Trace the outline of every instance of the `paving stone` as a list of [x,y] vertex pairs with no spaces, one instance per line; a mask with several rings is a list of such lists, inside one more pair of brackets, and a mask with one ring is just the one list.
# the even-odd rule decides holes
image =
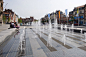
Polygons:
[[38,50],[38,48],[41,48],[37,41],[35,40],[37,39],[30,37],[34,35],[33,34],[29,34],[28,36],[29,36],[30,41],[33,53],[33,56],[36,57],[47,57],[45,53],[44,53],[42,49]]

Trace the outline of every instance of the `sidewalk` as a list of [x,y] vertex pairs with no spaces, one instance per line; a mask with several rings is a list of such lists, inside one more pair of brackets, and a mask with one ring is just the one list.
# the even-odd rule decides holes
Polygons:
[[2,24],[4,25],[0,25],[0,32],[5,30],[9,28],[11,26],[8,24]]
[[4,42],[7,36],[11,35],[16,29],[17,28],[7,29],[11,26],[8,24],[2,24],[4,25],[0,26],[0,44]]

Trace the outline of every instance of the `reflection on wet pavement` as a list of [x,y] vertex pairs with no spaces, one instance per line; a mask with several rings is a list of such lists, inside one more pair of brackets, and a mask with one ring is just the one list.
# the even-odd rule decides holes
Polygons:
[[[16,41],[19,42],[19,38],[22,31],[22,29],[19,32],[16,32],[9,36],[9,38],[4,43],[2,43],[2,45],[0,45],[0,57],[5,57],[8,56],[8,54],[13,53],[13,52],[17,52],[17,51],[10,51],[12,47],[15,44]],[[14,47],[15,48],[16,46]],[[17,40],[18,40],[18,41]]]

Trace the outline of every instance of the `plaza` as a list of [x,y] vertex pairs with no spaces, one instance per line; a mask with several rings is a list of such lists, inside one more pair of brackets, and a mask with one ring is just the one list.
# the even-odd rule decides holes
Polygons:
[[[31,26],[21,26],[21,29],[20,27],[19,33],[15,32],[14,31],[10,37],[10,39],[8,38],[9,39],[4,41],[6,42],[3,42],[0,46],[0,57],[86,57],[86,41],[85,36],[82,32],[82,35],[81,33],[77,33],[73,31],[73,33],[71,28],[70,31],[67,31],[67,30],[63,28],[62,30],[58,28],[62,25],[57,26],[59,27],[57,28],[52,27],[51,32],[51,38],[49,38],[49,33],[50,33],[49,29],[49,25],[39,26],[33,25]],[[21,35],[24,37],[25,38],[22,38],[21,38]],[[23,34],[25,35],[23,36],[22,33]],[[22,40],[22,44],[21,42]]]

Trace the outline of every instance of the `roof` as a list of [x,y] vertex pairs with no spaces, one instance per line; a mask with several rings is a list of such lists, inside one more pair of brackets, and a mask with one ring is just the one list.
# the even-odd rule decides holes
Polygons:
[[4,14],[8,14],[10,13],[4,12]]
[[86,6],[84,5],[80,6],[76,7],[76,8],[80,8]]

